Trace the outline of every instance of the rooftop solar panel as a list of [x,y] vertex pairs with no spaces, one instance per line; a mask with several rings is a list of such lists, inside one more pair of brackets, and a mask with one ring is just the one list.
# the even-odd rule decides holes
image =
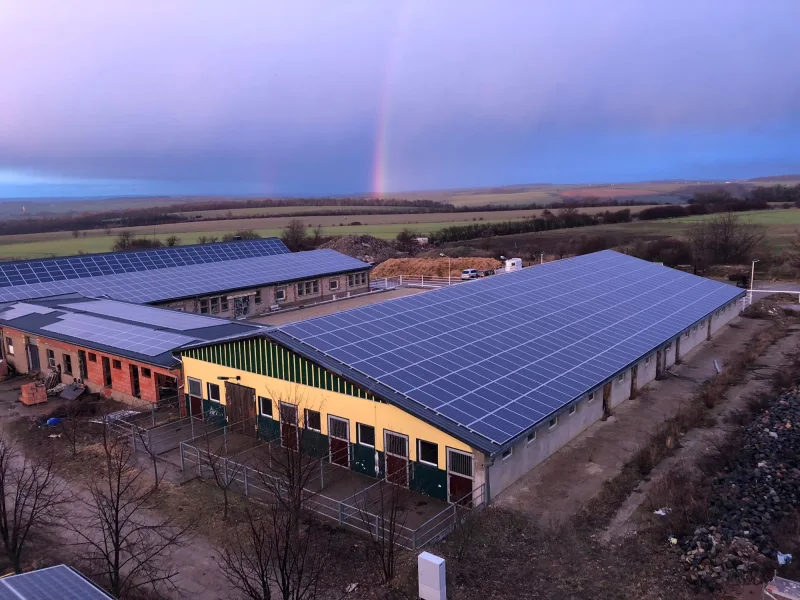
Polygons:
[[60,305],[67,308],[101,315],[110,316],[137,322],[143,324],[183,331],[220,325],[219,319],[176,311],[172,311],[146,306],[140,306],[108,300],[91,300],[84,302],[76,302]]
[[72,569],[64,565],[47,568],[0,579],[0,600],[108,600],[110,597]]
[[279,330],[303,343],[374,379],[497,444],[504,444],[597,386],[741,294],[739,289],[608,250],[515,272],[283,326]]
[[32,314],[46,314],[54,311],[52,308],[21,302],[13,305],[4,309],[0,310],[0,318],[7,320],[15,319],[24,316]]
[[324,249],[313,251],[244,258],[200,264],[191,264],[139,271],[70,279],[47,283],[22,284],[11,287],[0,287],[0,302],[44,297],[72,293],[77,293],[91,297],[104,297],[138,303],[156,302],[258,286],[278,282],[315,277],[331,273],[343,272],[368,268],[367,264],[333,250]]
[[0,264],[0,288],[28,285],[57,283],[62,281],[89,278],[100,276],[148,271],[180,266],[215,263],[240,259],[291,253],[279,238],[262,239],[198,245],[172,247],[160,249],[87,255],[52,259],[24,261]]
[[148,356],[155,356],[172,350],[195,340],[195,338],[165,331],[161,331],[139,326],[110,321],[97,317],[76,313],[65,313],[56,322],[42,327],[42,330],[48,331],[129,351]]

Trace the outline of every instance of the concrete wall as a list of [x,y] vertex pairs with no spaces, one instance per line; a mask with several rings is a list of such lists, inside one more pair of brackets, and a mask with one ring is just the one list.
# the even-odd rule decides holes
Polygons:
[[[4,356],[6,352],[6,337],[12,337],[15,354],[6,358],[19,373],[28,373],[29,369],[25,345],[25,338],[30,337],[32,343],[38,347],[41,371],[46,373],[52,370],[60,370],[62,383],[69,384],[75,381],[81,381],[80,377],[78,351],[83,350],[86,354],[87,377],[82,381],[91,392],[100,393],[125,403],[158,402],[157,374],[174,378],[180,381],[180,369],[170,370],[163,368],[136,362],[129,359],[66,343],[61,341],[28,334],[20,331],[4,327],[2,331]],[[130,365],[136,365],[139,370],[140,398],[134,397],[130,371]],[[103,356],[109,357],[112,380],[112,387],[106,387],[104,383],[102,360]],[[54,353],[55,367],[50,366],[48,360],[48,349]],[[70,357],[72,373],[67,373],[65,354]],[[143,375],[143,369],[150,369],[150,378]],[[119,361],[120,368],[114,368],[114,361]],[[95,361],[90,360],[91,355],[95,356]]]
[[[209,311],[211,298],[228,298],[228,309],[208,314],[225,318],[235,318],[233,296],[248,295],[250,299],[248,308],[247,317],[265,314],[271,312],[271,307],[277,305],[283,308],[295,307],[334,299],[367,292],[369,288],[369,277],[365,284],[350,285],[348,273],[340,275],[326,276],[291,283],[259,287],[228,294],[212,294],[158,304],[160,306],[189,312],[200,313],[200,300],[209,300]],[[318,280],[318,292],[301,296],[297,294],[299,284]],[[278,290],[284,291],[284,300],[278,300]],[[256,295],[260,291],[261,303],[255,303]]]
[[[551,455],[602,417],[603,412],[602,401],[602,388],[594,393],[594,399],[590,401],[585,396],[575,404],[576,408],[575,413],[570,415],[568,406],[557,416],[557,424],[551,428],[547,422],[539,426],[535,431],[535,438],[529,442],[525,437],[513,448],[510,456],[504,459],[498,455],[488,467],[491,496],[496,496],[519,478]],[[476,485],[479,485],[477,477],[479,473],[478,467],[482,461],[476,460]]]

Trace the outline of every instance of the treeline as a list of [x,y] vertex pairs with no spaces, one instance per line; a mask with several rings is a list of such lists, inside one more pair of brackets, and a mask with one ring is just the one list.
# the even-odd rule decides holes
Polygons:
[[592,214],[582,213],[573,208],[565,208],[556,213],[545,210],[540,217],[520,220],[491,223],[480,223],[458,226],[445,227],[428,235],[430,242],[437,244],[492,237],[589,226],[594,225],[631,222],[632,218],[630,209]]
[[[769,202],[774,201],[765,199],[783,194],[781,192],[777,192],[771,188],[758,188],[744,198],[738,198],[723,190],[696,194],[686,205],[666,205],[653,207],[642,210],[636,215],[639,220],[650,220],[730,212],[743,212],[757,210],[767,210],[771,208]],[[800,202],[800,186],[795,187],[797,195],[797,201]],[[761,193],[762,189],[773,190],[767,194]],[[787,186],[774,186],[779,189]]]

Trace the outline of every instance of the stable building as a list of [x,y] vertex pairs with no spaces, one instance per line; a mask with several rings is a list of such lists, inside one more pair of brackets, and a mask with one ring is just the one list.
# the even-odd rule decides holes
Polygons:
[[177,402],[180,396],[181,366],[173,351],[183,345],[255,332],[260,328],[256,325],[103,299],[93,299],[74,294],[28,301],[0,304],[0,357],[21,373],[57,372],[61,383],[83,383],[90,390],[124,402],[158,404]]
[[371,265],[329,249],[293,253],[277,238],[262,239],[182,246],[146,250],[83,255],[71,257],[0,263],[0,302],[41,298],[69,293],[165,307],[202,314],[241,319],[286,308],[303,306],[369,292],[369,274]]
[[737,288],[611,251],[603,251],[281,326],[219,342],[189,344],[178,351],[184,366],[187,412],[220,415],[230,424],[249,423],[248,434],[295,447],[300,430],[312,432],[333,463],[452,502],[479,503],[490,499],[652,381],[698,345],[707,340],[738,315],[737,299],[744,293]]

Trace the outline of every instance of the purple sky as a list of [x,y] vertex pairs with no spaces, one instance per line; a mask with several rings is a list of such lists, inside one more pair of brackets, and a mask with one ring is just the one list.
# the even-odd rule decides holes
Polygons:
[[796,0],[658,0],[473,2],[469,0],[300,2],[164,0],[0,0],[0,196],[172,193],[332,194],[541,182],[585,182],[683,178],[740,178],[800,171],[800,3]]

